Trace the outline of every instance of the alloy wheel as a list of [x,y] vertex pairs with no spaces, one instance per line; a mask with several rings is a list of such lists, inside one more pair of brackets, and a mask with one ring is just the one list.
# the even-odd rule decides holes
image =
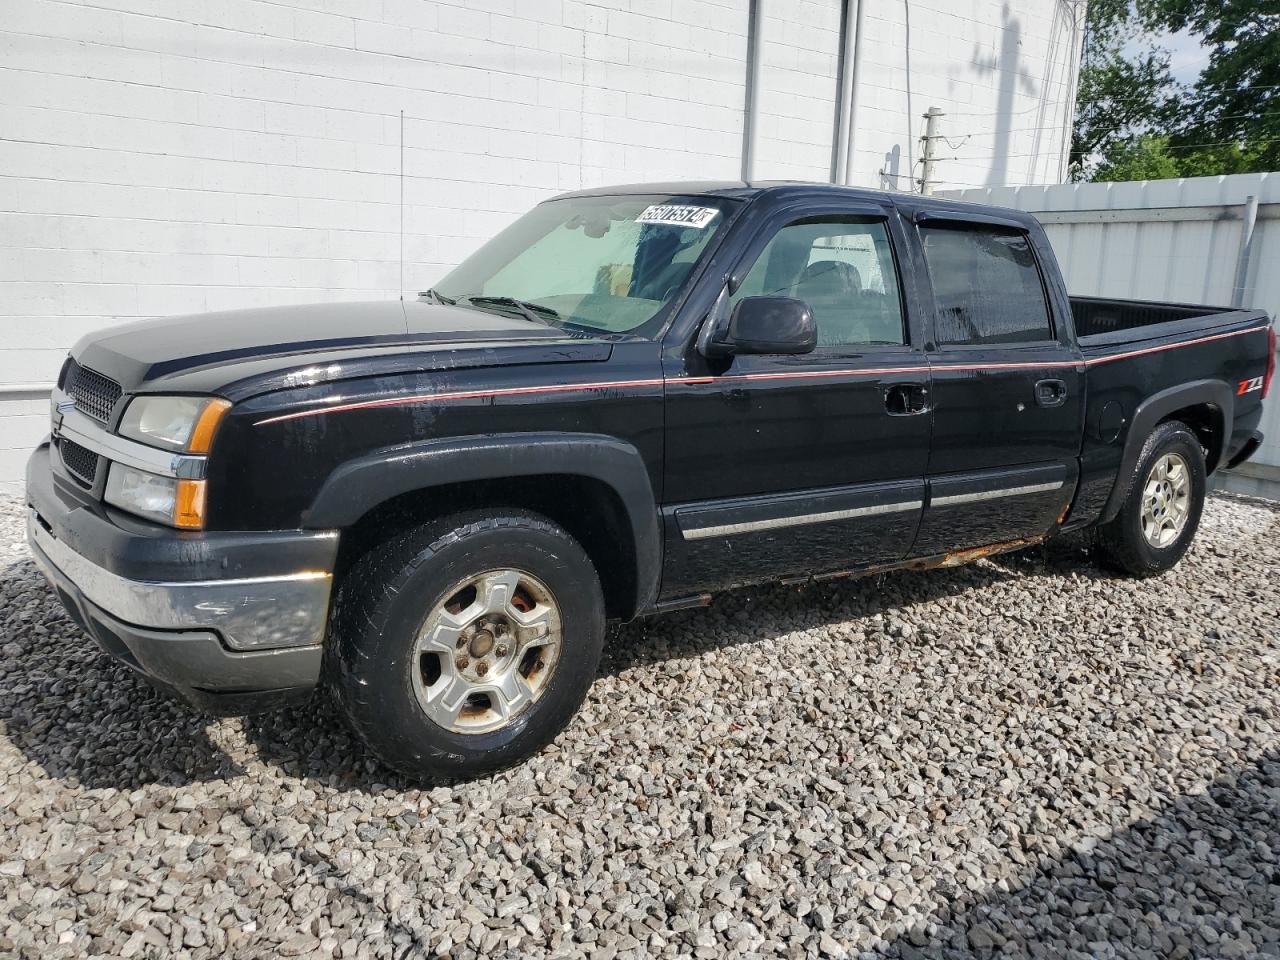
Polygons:
[[425,714],[441,727],[462,734],[488,733],[508,725],[544,694],[554,672],[562,645],[562,627],[559,607],[549,589],[538,578],[520,570],[502,569],[483,572],[453,586],[431,611],[416,638],[411,665],[414,692]]
[[1152,547],[1165,548],[1172,544],[1182,532],[1190,512],[1191,496],[1190,472],[1186,460],[1178,453],[1165,453],[1157,459],[1147,477],[1142,496],[1141,525],[1144,537]]

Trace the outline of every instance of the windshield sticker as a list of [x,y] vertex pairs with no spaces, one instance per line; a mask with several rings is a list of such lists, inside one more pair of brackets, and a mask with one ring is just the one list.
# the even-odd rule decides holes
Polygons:
[[637,218],[637,222],[647,224],[658,224],[699,228],[705,228],[720,212],[714,208],[688,205],[662,204],[648,206]]

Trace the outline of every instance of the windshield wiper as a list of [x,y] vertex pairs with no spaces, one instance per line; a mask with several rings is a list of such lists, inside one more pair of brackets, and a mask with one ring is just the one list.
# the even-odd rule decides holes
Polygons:
[[466,301],[481,306],[485,305],[508,306],[514,308],[530,321],[551,325],[553,321],[560,318],[559,312],[548,306],[507,296],[494,296],[472,295],[459,297],[458,301]]
[[433,288],[419,293],[419,297],[427,297],[432,299],[441,304],[454,305],[457,301],[440,293]]

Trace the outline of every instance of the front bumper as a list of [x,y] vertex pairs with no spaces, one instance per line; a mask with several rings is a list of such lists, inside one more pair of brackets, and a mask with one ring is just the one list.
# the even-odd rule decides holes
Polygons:
[[338,537],[336,532],[289,531],[278,533],[185,533],[142,522],[62,490],[52,474],[48,446],[35,451],[27,469],[27,536],[35,560],[55,588],[68,612],[109,654],[200,708],[222,713],[247,713],[306,696],[318,681]]

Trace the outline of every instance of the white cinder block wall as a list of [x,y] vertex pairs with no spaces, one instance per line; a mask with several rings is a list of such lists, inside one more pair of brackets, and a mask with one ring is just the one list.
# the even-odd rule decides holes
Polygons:
[[[0,488],[17,491],[27,452],[45,432],[46,402],[39,386],[53,380],[67,348],[87,331],[137,318],[256,305],[398,296],[401,289],[401,219],[404,226],[403,289],[423,287],[539,198],[579,187],[662,179],[733,178],[740,176],[750,11],[747,0],[166,0],[5,0],[0,15]],[[1082,0],[866,0],[866,17],[854,180],[863,185],[910,189],[924,110],[934,104],[949,112],[942,129],[952,138],[938,173],[945,186],[1054,182],[1060,177]],[[841,42],[841,0],[761,0],[765,7],[758,177],[830,180]]]

